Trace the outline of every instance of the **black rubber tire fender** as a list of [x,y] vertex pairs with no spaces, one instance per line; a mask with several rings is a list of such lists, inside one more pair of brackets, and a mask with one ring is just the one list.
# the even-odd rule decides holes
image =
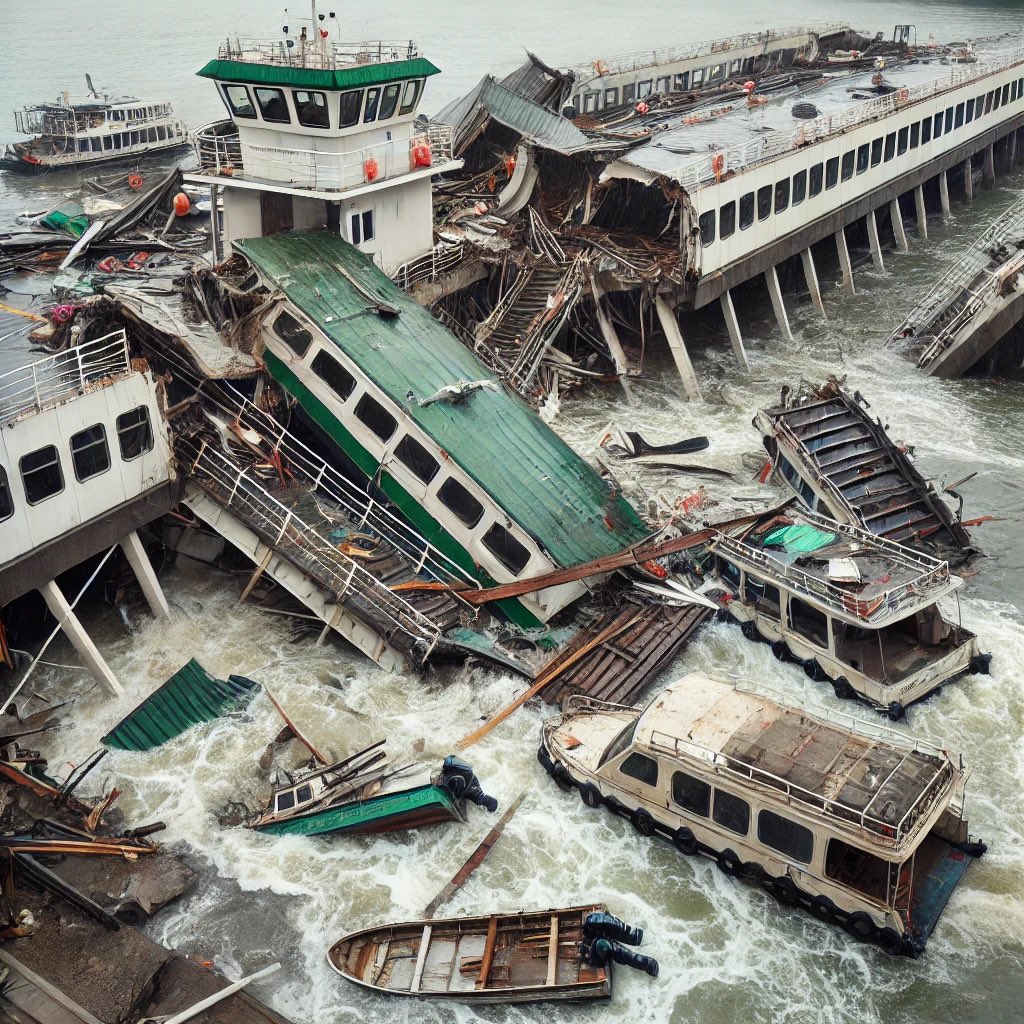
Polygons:
[[673,843],[678,851],[682,854],[689,856],[696,854],[699,848],[699,844],[694,834],[690,828],[686,826],[681,826],[675,830],[672,836]]
[[800,902],[800,895],[797,886],[787,874],[774,878],[770,884],[770,891],[780,904],[789,907],[796,907]]
[[896,932],[893,928],[887,926],[883,928],[879,929],[876,941],[886,953],[892,956],[902,955],[904,948],[904,937]]
[[630,814],[630,820],[633,827],[640,835],[649,838],[655,835],[657,831],[657,825],[651,814],[644,808],[638,807]]
[[742,867],[742,862],[737,854],[730,848],[725,848],[717,856],[716,861],[719,868],[726,876],[734,877],[738,875]]
[[837,699],[851,699],[855,698],[856,694],[851,684],[843,675],[831,681]]
[[811,658],[803,662],[805,674],[814,681],[821,682],[829,678],[815,658]]
[[857,911],[850,914],[843,925],[845,931],[861,942],[872,942],[876,940],[879,931],[869,914],[863,911]]
[[835,921],[837,908],[833,901],[828,897],[824,895],[816,895],[811,900],[808,909],[811,915],[820,920],[828,922]]
[[761,642],[765,639],[760,632],[755,621],[751,620],[745,620],[741,626],[741,631],[748,640],[755,642]]
[[893,701],[886,707],[886,714],[891,721],[896,722],[903,718],[905,714],[905,708],[899,701]]
[[581,801],[589,808],[599,808],[605,800],[596,785],[592,782],[588,781],[579,788]]
[[552,777],[558,786],[564,790],[572,789],[574,783],[565,765],[560,762],[555,763],[551,773]]
[[771,642],[771,651],[774,657],[781,662],[785,663],[792,660],[792,655],[786,642],[781,639]]

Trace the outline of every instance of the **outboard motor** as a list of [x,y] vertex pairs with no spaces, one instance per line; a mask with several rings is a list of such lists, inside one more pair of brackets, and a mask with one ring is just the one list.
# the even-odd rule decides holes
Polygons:
[[600,938],[604,938],[634,946],[641,945],[643,937],[643,929],[630,927],[620,919],[610,914],[603,912],[594,912],[587,916],[583,924],[583,934],[586,939],[593,940]]
[[606,967],[610,959],[622,965],[643,971],[653,978],[659,975],[659,964],[654,958],[640,954],[626,948],[614,940],[599,937],[589,944],[583,944],[581,951],[582,957],[587,964],[596,967]]
[[496,799],[484,793],[471,765],[454,755],[448,755],[443,763],[440,781],[456,799],[464,799],[493,813],[497,810],[498,804]]

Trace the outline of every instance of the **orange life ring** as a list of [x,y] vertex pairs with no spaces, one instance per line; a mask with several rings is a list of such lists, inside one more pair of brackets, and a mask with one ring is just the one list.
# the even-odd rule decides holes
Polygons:
[[375,158],[371,157],[364,162],[364,177],[367,182],[373,182],[379,177],[379,165]]
[[132,190],[138,190],[142,187],[144,180],[141,174],[136,173],[132,173],[128,175],[127,181],[129,186]]
[[899,89],[896,95],[897,101],[901,103],[905,103],[909,98],[909,89],[904,87]]
[[412,147],[412,155],[413,167],[430,167],[432,164],[432,152],[430,146],[425,142],[420,142]]
[[712,158],[711,164],[713,172],[717,180],[720,180],[724,169],[724,155],[721,153],[716,153]]

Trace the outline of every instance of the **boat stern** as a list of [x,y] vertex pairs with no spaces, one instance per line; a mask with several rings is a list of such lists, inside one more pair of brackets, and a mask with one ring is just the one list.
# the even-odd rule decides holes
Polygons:
[[556,765],[562,765],[574,779],[588,778],[596,775],[605,758],[606,751],[617,739],[634,726],[640,715],[639,709],[622,705],[608,703],[581,696],[573,696],[567,701],[563,713],[547,721],[542,728],[542,742],[538,757],[548,772],[553,773]]

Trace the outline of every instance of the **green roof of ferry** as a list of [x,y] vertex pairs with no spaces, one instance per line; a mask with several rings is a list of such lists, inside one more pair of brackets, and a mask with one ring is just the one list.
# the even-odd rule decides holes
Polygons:
[[369,63],[337,69],[315,69],[293,66],[218,59],[211,60],[198,72],[198,76],[220,81],[267,85],[341,90],[415,78],[427,77],[440,73],[440,69],[427,59],[418,57],[405,60]]
[[[649,534],[633,507],[619,495],[613,497],[606,482],[516,395],[503,387],[498,392],[483,388],[458,405],[439,400],[422,409],[417,402],[448,385],[495,376],[426,309],[398,288],[369,258],[339,236],[324,230],[306,230],[238,241],[232,244],[243,253],[414,421],[525,530],[541,544],[558,565],[568,566],[616,552]],[[401,310],[391,318],[378,314],[360,291]],[[358,289],[338,269],[353,278]]]

